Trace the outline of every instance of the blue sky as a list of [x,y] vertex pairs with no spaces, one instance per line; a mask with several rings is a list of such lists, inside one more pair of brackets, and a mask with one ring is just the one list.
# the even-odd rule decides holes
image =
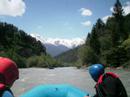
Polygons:
[[[42,36],[46,38],[63,38],[67,39],[78,38],[86,38],[88,32],[90,32],[92,27],[95,23],[98,18],[102,18],[111,15],[112,11],[110,11],[111,7],[113,6],[116,1],[117,0],[23,0],[0,0],[0,21],[11,23],[15,25],[19,28],[30,34],[36,34]],[[130,12],[130,0],[120,0],[127,14]]]

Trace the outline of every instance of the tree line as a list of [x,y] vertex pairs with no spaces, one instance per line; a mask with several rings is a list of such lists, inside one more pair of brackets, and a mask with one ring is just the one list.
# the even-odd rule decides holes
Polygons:
[[13,60],[17,63],[18,67],[57,67],[59,64],[59,62],[58,62],[51,57],[51,56],[46,53],[46,49],[44,45],[38,40],[37,40],[33,37],[26,33],[24,31],[19,29],[15,26],[13,24],[9,24],[5,22],[0,22],[0,56],[11,58]]
[[108,18],[107,22],[105,23],[100,19],[98,19],[96,23],[93,27],[91,33],[89,33],[86,39],[85,45],[80,49],[82,49],[80,53],[81,61],[82,59],[82,64],[91,65],[89,64],[100,63],[108,65],[106,66],[111,66],[116,67],[121,66],[128,67],[126,66],[130,65],[130,14],[126,15],[124,15],[124,12],[121,4],[119,0],[117,0],[115,4],[114,4],[112,16]]

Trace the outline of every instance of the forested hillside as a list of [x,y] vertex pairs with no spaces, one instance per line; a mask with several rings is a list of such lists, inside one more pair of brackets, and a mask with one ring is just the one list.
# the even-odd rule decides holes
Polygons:
[[0,22],[0,56],[8,57],[12,59],[17,63],[18,67],[30,67],[34,66],[43,67],[47,67],[51,66],[55,64],[57,65],[58,63],[50,56],[46,53],[46,49],[42,43],[29,35],[22,30],[19,29],[15,26],[11,24]]
[[[78,55],[79,49],[81,46],[79,46],[75,48],[61,54],[55,57],[58,61],[59,60],[64,63],[75,63],[79,58],[79,53]],[[71,56],[72,56],[72,57],[71,58]]]
[[[79,51],[75,50],[74,49],[75,53],[72,53],[73,55],[69,56],[68,59],[65,58],[66,61],[70,59],[73,61],[76,59],[75,56],[79,56],[78,61],[81,60],[82,63],[80,64],[85,65],[90,65],[96,63],[100,63],[105,64],[108,66],[112,66],[116,67],[121,66],[128,67],[126,66],[130,65],[130,14],[126,15],[123,14],[123,11],[122,6],[119,0],[117,0],[117,1],[114,5],[114,10],[111,17],[110,16],[105,24],[101,19],[98,19],[96,23],[92,28],[91,33],[88,34],[86,40],[85,45],[81,46]],[[65,56],[67,55],[67,52],[66,54]],[[79,54],[77,55],[74,54]],[[72,58],[74,57],[75,59]],[[65,55],[61,55],[63,56]],[[63,61],[63,57],[62,58]]]
[[125,16],[123,15],[123,11],[121,3],[117,0],[117,1],[114,6],[114,10],[112,14],[112,17],[107,20],[106,24],[101,21],[103,20],[99,19],[98,19],[96,24],[93,27],[91,33],[89,33],[87,39],[86,38],[86,43],[84,48],[85,48],[83,52],[82,60],[83,64],[87,64],[98,63],[106,64],[108,66],[116,66],[114,67],[122,66],[126,66],[130,65],[130,40],[129,34],[130,36],[130,14],[129,14]]

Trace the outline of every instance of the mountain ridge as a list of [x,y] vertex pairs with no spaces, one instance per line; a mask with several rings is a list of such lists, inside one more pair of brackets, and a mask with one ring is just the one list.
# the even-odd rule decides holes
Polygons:
[[84,44],[85,40],[80,38],[68,39],[53,38],[44,39],[42,36],[34,34],[31,34],[31,36],[37,38],[35,39],[39,40],[45,45],[47,53],[48,53],[52,56],[54,57],[59,55],[74,48],[78,47],[80,45]]

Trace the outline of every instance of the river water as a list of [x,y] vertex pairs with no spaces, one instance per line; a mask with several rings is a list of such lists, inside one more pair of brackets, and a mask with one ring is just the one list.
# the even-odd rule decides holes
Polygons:
[[[47,69],[40,68],[36,68],[20,69],[20,77],[14,84],[12,88],[12,90],[15,96],[17,97],[23,93],[29,90],[38,85],[51,84],[69,84],[74,86],[86,92],[88,92],[93,95],[95,92],[94,88],[95,83],[91,78],[89,74],[87,69],[78,69],[74,67],[67,67],[63,68]],[[130,71],[121,69],[116,69],[114,70],[108,70],[106,71],[110,71],[114,72],[119,75],[126,89],[129,96],[130,97]]]

